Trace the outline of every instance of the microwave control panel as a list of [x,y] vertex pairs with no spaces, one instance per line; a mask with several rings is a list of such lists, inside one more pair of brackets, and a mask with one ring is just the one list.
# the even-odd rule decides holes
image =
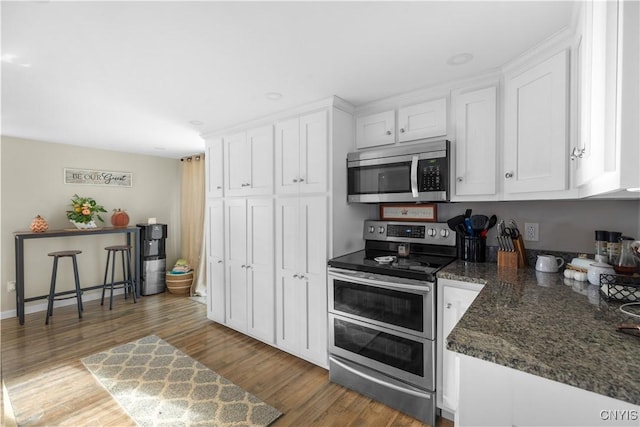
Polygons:
[[448,170],[446,158],[437,158],[435,159],[430,159],[420,160],[419,165],[419,192],[438,191],[447,191],[447,182]]

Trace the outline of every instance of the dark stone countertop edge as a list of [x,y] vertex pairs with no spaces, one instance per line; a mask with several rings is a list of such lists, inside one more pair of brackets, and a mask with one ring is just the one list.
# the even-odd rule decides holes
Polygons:
[[[531,267],[514,271],[500,270],[494,263],[472,263],[459,260],[439,271],[436,277],[485,285],[476,299],[446,340],[446,348],[453,351],[633,404],[640,405],[640,338],[615,332],[615,321],[628,321],[617,309],[618,305],[609,306],[601,300],[598,307],[584,295],[576,294],[563,280],[561,273],[548,276],[551,283],[540,287],[538,273]],[[587,335],[567,338],[567,330],[560,327],[554,337],[554,320],[562,323],[564,314],[586,319],[596,338]],[[510,326],[525,321],[534,332],[523,338]],[[604,369],[601,364],[607,361],[622,361],[628,366],[622,366],[618,369]],[[589,351],[593,348],[600,350],[607,348],[602,359],[589,360]],[[556,344],[554,351],[561,355],[557,364],[554,357],[548,355],[550,343]],[[508,303],[504,310],[497,309],[496,301]],[[551,298],[553,304],[539,304]],[[535,330],[545,331],[536,337]],[[509,304],[518,305],[517,310],[512,309]],[[580,361],[574,364],[562,359]],[[583,288],[590,288],[588,284],[581,284]]]

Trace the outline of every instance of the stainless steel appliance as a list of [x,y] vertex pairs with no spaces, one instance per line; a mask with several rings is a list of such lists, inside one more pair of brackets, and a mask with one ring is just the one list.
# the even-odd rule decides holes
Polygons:
[[369,220],[364,223],[365,249],[332,259],[328,263],[329,350],[330,380],[371,397],[431,425],[435,425],[436,407],[435,394],[436,306],[436,272],[454,260],[456,252],[456,235],[444,223],[389,222]]
[[135,224],[141,228],[140,239],[141,257],[140,255],[141,287],[141,294],[145,296],[164,292],[166,285],[166,262],[165,241],[167,237],[167,224]]
[[372,203],[389,202],[434,201],[449,201],[450,141],[439,141],[420,143],[407,146],[348,153],[347,160],[348,202]]

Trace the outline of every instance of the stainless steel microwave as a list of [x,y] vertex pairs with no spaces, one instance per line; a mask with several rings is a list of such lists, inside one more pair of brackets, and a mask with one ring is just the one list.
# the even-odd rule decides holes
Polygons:
[[349,153],[347,157],[347,186],[348,202],[371,203],[392,202],[449,201],[450,142],[446,140],[414,144],[407,146]]

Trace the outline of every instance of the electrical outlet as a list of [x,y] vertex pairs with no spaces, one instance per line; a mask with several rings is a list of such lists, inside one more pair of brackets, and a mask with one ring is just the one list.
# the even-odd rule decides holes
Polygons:
[[539,241],[539,224],[537,223],[525,223],[524,226],[525,232],[523,238],[527,241]]
[[7,290],[10,292],[14,292],[16,289],[15,285],[15,281],[8,281],[7,284]]

